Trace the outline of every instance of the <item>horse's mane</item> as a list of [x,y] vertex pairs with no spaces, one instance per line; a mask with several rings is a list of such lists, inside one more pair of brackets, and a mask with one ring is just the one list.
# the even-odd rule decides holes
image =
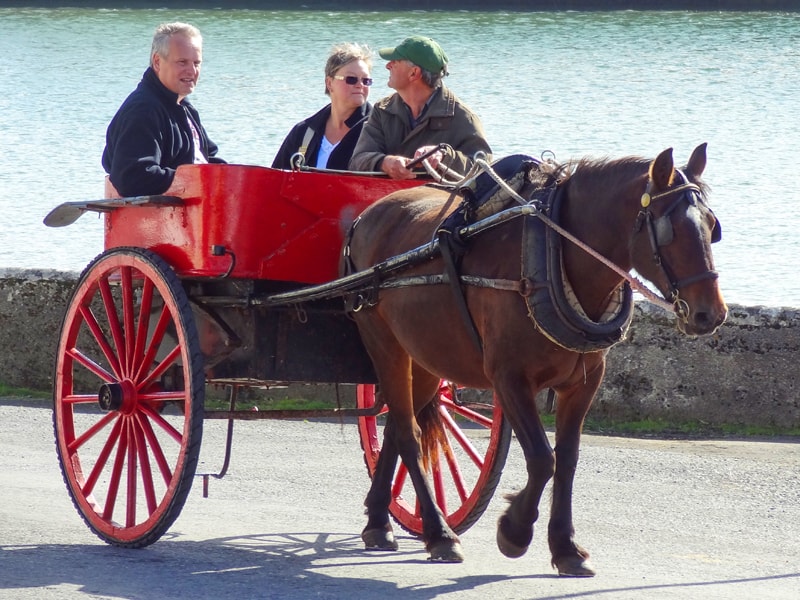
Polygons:
[[[575,185],[584,185],[588,183],[601,189],[615,188],[647,171],[652,160],[638,156],[628,156],[620,158],[598,158],[584,157],[571,160],[560,166],[562,184],[573,180]],[[708,191],[708,186],[698,177],[693,182],[699,187],[702,195],[706,198]]]

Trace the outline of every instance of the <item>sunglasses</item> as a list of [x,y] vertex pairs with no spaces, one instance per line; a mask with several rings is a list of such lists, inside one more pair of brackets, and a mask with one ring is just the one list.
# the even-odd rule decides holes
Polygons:
[[350,76],[334,75],[333,78],[339,80],[343,80],[346,84],[351,85],[355,85],[359,83],[359,80],[364,86],[368,87],[373,84],[373,79],[365,77],[361,78],[354,76]]

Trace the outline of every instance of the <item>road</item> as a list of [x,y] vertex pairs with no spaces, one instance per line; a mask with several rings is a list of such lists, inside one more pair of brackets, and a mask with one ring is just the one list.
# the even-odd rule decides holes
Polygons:
[[[57,599],[263,598],[287,600],[365,598],[377,600],[482,599],[789,599],[800,599],[800,442],[645,440],[585,435],[575,488],[575,538],[590,550],[598,575],[590,579],[559,578],[550,567],[543,521],[525,558],[505,559],[494,546],[494,525],[504,506],[503,494],[519,489],[526,471],[515,440],[495,497],[481,520],[461,537],[467,557],[463,564],[430,564],[419,540],[400,534],[398,553],[365,553],[358,537],[364,522],[362,501],[368,486],[355,424],[317,421],[237,422],[231,471],[225,479],[211,482],[208,499],[197,481],[177,522],[159,542],[138,551],[106,546],[91,533],[73,507],[61,479],[54,450],[50,410],[29,400],[0,399],[0,599]],[[222,459],[224,422],[205,422],[201,470],[214,471]]]

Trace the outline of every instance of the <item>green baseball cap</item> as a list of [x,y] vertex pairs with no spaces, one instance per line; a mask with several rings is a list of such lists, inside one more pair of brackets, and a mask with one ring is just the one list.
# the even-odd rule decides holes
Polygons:
[[433,39],[422,36],[410,36],[395,47],[385,48],[379,50],[380,57],[387,60],[408,60],[432,73],[440,73],[448,63],[448,57],[439,44]]

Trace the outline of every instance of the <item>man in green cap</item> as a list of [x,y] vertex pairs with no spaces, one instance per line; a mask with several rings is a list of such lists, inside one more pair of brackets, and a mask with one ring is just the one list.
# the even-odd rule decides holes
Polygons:
[[479,151],[485,153],[487,160],[491,160],[491,152],[479,118],[442,83],[442,79],[447,73],[448,56],[434,39],[421,36],[410,36],[395,47],[380,49],[380,56],[389,61],[385,67],[390,71],[388,86],[397,91],[377,103],[362,130],[349,165],[352,171],[383,171],[393,178],[402,179],[415,178],[415,173],[405,165],[441,143],[447,144],[451,147],[445,152],[438,151],[427,159],[435,168],[440,162],[445,166],[464,175],[472,166],[474,155]]

